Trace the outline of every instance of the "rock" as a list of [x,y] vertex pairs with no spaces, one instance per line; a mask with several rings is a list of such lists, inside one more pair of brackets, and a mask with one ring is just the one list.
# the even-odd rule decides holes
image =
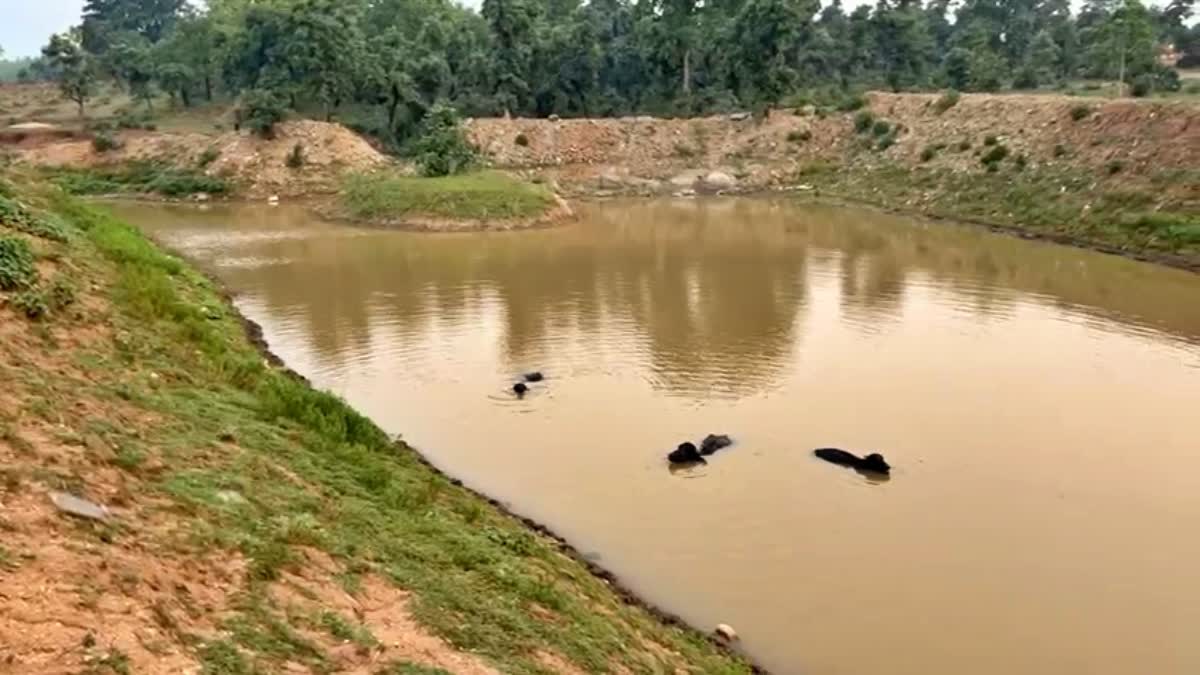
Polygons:
[[532,372],[526,373],[522,376],[525,382],[532,383],[540,382],[544,380],[544,374],[538,371],[534,371]]
[[230,490],[220,490],[215,495],[218,500],[227,504],[241,504],[246,503],[245,497],[238,492]]
[[726,173],[719,171],[712,171],[702,179],[700,187],[706,190],[715,192],[732,189],[737,186],[737,180],[732,176]]
[[551,122],[558,122],[560,119],[559,115],[555,114],[552,114],[548,116],[548,120]]
[[523,382],[518,382],[512,386],[512,391],[519,397],[523,397],[528,391],[528,386]]
[[736,642],[739,638],[734,628],[727,624],[718,624],[712,634],[718,639],[726,643]]
[[76,517],[101,521],[106,521],[110,515],[109,510],[104,506],[93,502],[64,492],[53,491],[48,494],[52,502],[60,511]]
[[748,112],[738,112],[729,115],[729,120],[735,122],[739,122],[744,121],[750,118],[751,114]]
[[272,195],[268,197],[267,202],[268,204],[273,206],[279,204],[280,200],[278,195]]
[[194,195],[193,199],[198,202],[205,202],[209,201],[210,197],[207,193],[199,192]]

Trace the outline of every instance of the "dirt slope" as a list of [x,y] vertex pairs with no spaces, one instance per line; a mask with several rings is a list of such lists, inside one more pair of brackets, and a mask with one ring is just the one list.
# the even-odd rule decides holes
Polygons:
[[[253,197],[276,195],[287,197],[328,193],[336,190],[338,177],[344,172],[368,170],[389,161],[364,139],[341,125],[301,119],[279,125],[273,139],[265,140],[245,132],[229,131],[216,136],[196,133],[173,133],[129,131],[118,134],[123,147],[104,153],[97,153],[88,139],[43,143],[17,149],[19,158],[32,164],[50,166],[68,165],[77,167],[120,163],[132,160],[164,160],[177,165],[198,166],[205,152],[215,152],[217,157],[205,166],[206,173],[231,179],[238,185],[243,195]],[[298,143],[303,150],[304,164],[299,170],[287,167],[287,158]]]
[[[545,169],[565,185],[617,191],[670,191],[689,184],[689,179],[715,169],[733,175],[742,187],[759,188],[793,183],[797,169],[815,162],[922,165],[921,152],[930,145],[968,143],[977,151],[987,136],[995,135],[1015,155],[1024,154],[1029,161],[1095,168],[1121,161],[1124,179],[1144,177],[1157,170],[1200,166],[1200,106],[1185,102],[1085,99],[1053,95],[964,95],[955,106],[941,113],[934,104],[939,95],[872,93],[867,109],[877,118],[902,127],[892,148],[864,151],[872,135],[855,133],[852,114],[817,115],[814,110],[775,110],[764,120],[726,116],[691,119],[630,118],[591,120],[478,119],[468,122],[469,136],[500,166],[519,169]],[[982,168],[975,153],[943,153],[932,160],[929,165],[976,171]],[[1074,120],[1073,109],[1087,109],[1087,116]]]

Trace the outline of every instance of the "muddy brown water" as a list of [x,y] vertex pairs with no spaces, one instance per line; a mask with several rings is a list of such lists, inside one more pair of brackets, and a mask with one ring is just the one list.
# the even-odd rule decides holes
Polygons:
[[[115,205],[115,210],[220,277],[287,363],[406,438],[446,471],[560,532],[648,599],[702,627],[733,624],[749,654],[774,672],[819,675],[1119,675],[1200,673],[1200,276],[1105,255],[870,212],[781,201],[729,199],[585,204],[579,224],[541,232],[434,235],[360,229],[320,222],[298,207]],[[890,482],[876,483],[810,456],[822,445],[884,453],[895,468]],[[678,442],[728,432],[738,443],[701,468],[672,473],[663,458]],[[519,373],[537,368],[548,376],[522,401],[506,392]]]

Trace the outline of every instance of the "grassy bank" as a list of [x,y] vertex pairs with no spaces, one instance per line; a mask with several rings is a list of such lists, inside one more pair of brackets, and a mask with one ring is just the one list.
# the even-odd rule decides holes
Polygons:
[[341,199],[341,208],[353,218],[371,221],[399,221],[414,217],[439,219],[484,221],[531,219],[544,215],[555,203],[552,192],[544,186],[520,181],[500,173],[484,171],[462,175],[432,178],[402,176],[387,172],[350,175],[344,182]]
[[74,195],[155,195],[176,198],[185,197],[202,193],[215,196],[227,195],[233,192],[233,185],[221,178],[207,175],[199,169],[176,167],[162,161],[136,161],[118,165],[94,167],[56,167],[42,169],[43,175],[67,192]]
[[1162,171],[1147,178],[1124,181],[1069,167],[1032,168],[1015,161],[1006,161],[989,171],[966,172],[942,168],[913,168],[892,164],[862,166],[816,163],[800,168],[794,182],[813,186],[819,194],[876,205],[884,208],[993,225],[1017,232],[1171,263],[1200,270],[1200,195],[1193,193],[1200,180],[1196,171]]
[[[281,671],[403,673],[454,672],[671,672],[736,673],[750,670],[693,631],[668,624],[623,597],[551,540],[428,468],[418,457],[338,399],[269,364],[247,337],[242,323],[209,280],[147,242],[137,230],[48,186],[5,185],[0,215],[0,380],[0,504],[0,569],[7,595],[0,605],[0,634],[38,635],[38,639],[10,641],[10,666],[34,671],[40,666],[92,672],[200,672],[230,674]],[[45,494],[59,489],[103,503],[114,513],[106,522],[72,519],[56,512]],[[45,298],[43,311],[28,313],[23,293]]]

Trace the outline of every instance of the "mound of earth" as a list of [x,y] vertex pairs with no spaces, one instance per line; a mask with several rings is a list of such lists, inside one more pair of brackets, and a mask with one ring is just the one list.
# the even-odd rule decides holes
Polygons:
[[[25,161],[36,165],[86,167],[140,160],[158,160],[181,166],[199,167],[206,156],[211,159],[203,166],[206,174],[228,178],[237,185],[241,194],[252,197],[275,195],[290,197],[334,192],[340,175],[349,171],[366,171],[389,161],[364,139],[341,125],[316,121],[302,120],[279,124],[272,139],[264,139],[243,131],[226,132],[216,137],[197,133],[183,134],[137,131],[119,133],[121,148],[103,153],[96,152],[89,139],[41,145],[25,149],[18,155]],[[297,145],[302,149],[303,165],[297,168],[288,167],[288,158]]]
[[[697,178],[715,171],[736,177],[736,189],[758,189],[796,183],[797,171],[820,162],[866,166],[892,164],[982,171],[979,152],[990,135],[1014,156],[1025,155],[1025,161],[1097,169],[1120,164],[1120,180],[1146,178],[1163,169],[1200,166],[1200,107],[1193,103],[1121,99],[1087,99],[1056,95],[988,94],[962,95],[957,104],[943,111],[936,105],[939,94],[871,93],[865,111],[899,131],[890,147],[879,149],[871,129],[860,134],[853,121],[858,112],[819,114],[812,107],[775,110],[760,120],[745,114],[686,119],[635,117],[612,119],[475,119],[467,122],[468,135],[500,167],[548,172],[566,188],[586,192],[662,192],[701,187]],[[941,152],[953,146],[967,146],[970,151]]]

